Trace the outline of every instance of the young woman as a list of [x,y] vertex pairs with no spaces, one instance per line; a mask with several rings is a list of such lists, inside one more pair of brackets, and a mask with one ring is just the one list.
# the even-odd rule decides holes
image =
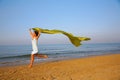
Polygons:
[[48,56],[47,55],[39,54],[38,53],[38,40],[40,36],[41,32],[33,31],[34,32],[30,31],[33,29],[29,29],[30,34],[32,39],[32,48],[33,50],[31,54],[31,62],[30,60],[29,68],[31,68],[33,64],[34,60],[34,57],[37,56],[39,58],[48,58]]

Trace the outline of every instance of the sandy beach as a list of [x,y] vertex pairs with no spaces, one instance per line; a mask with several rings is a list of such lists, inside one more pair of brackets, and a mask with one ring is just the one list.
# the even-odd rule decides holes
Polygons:
[[85,58],[75,59],[59,61],[49,62],[40,63],[34,64],[32,68],[28,68],[28,65],[13,66],[5,67],[0,67],[0,80],[120,80],[120,54],[109,54],[111,55],[95,56]]

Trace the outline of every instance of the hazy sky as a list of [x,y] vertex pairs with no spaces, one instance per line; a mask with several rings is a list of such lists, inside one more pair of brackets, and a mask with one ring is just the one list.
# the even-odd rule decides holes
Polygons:
[[[92,40],[85,43],[104,43],[108,42],[109,43],[120,42],[120,1],[118,0],[0,0],[0,45],[21,44],[19,45],[26,44],[31,44],[30,35],[29,37],[28,29],[34,27],[38,27],[50,29],[58,29],[66,31],[74,34],[75,35],[85,37],[90,37]],[[66,43],[70,43],[68,39],[68,38],[63,35],[55,34],[56,35],[42,34],[39,40],[40,45],[41,44],[51,44],[56,43],[54,44]]]

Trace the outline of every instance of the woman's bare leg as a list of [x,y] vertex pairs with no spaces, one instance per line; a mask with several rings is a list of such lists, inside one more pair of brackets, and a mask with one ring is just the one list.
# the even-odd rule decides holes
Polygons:
[[36,54],[31,54],[31,60],[29,66],[29,68],[31,68],[33,64],[34,60],[34,55]]
[[35,56],[37,56],[39,58],[48,58],[48,56],[44,54],[35,54]]
[[31,58],[29,66],[30,69],[32,66],[34,61],[34,57],[37,56],[39,58],[48,58],[48,56],[43,54],[31,54]]

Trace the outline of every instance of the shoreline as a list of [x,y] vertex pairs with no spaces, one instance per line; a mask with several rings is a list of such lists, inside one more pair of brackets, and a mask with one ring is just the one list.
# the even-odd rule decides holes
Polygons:
[[[113,53],[105,53],[104,54],[92,55],[83,56],[75,57],[65,57],[53,58],[43,59],[45,58],[41,59],[37,59],[39,58],[35,59],[34,64],[44,63],[49,62],[63,61],[66,60],[79,59],[93,57],[101,56],[108,55],[113,55]],[[2,62],[0,63],[0,67],[4,67],[17,66],[28,65],[30,61],[30,59],[28,60],[19,60],[12,62],[14,61],[10,62]],[[118,53],[114,53],[115,54],[120,54]]]
[[14,80],[18,79],[19,80],[120,80],[120,54],[112,54],[108,55],[102,55],[89,57],[73,59],[64,60],[49,62],[38,63],[34,64],[32,68],[28,68],[28,65],[12,66],[4,67],[0,67],[0,80],[10,80],[10,79]]

